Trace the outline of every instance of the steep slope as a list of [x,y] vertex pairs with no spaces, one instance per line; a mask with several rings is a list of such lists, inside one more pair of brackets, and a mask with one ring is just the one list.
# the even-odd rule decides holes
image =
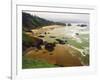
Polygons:
[[30,31],[32,29],[39,28],[45,26],[56,24],[61,25],[66,25],[64,23],[56,22],[51,21],[41,18],[40,17],[35,15],[35,16],[29,14],[24,12],[22,12],[22,22],[23,30],[26,31]]

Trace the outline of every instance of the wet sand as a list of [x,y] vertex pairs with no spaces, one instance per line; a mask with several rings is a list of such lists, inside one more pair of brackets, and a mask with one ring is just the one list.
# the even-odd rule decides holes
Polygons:
[[80,61],[78,56],[76,55],[79,54],[80,54],[80,52],[76,50],[69,46],[65,45],[57,44],[54,50],[55,51],[50,52],[44,49],[44,48],[41,50],[31,49],[26,53],[25,57],[30,58],[38,59],[41,60],[45,60],[49,63],[52,64],[56,64],[56,65],[68,67],[68,66],[72,67],[70,66],[82,66],[81,61]]

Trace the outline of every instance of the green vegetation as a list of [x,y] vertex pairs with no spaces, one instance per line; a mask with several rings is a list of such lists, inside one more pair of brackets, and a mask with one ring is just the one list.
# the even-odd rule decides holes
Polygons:
[[38,16],[34,15],[34,16],[24,12],[22,12],[22,22],[23,30],[26,31],[30,31],[32,29],[40,28],[44,26],[53,25],[58,24],[56,25],[61,25],[65,26],[67,24],[59,22],[55,22],[41,18]]
[[[69,44],[79,49],[80,50],[82,50],[83,54],[81,54],[81,51],[76,50],[70,51],[72,52],[69,54],[72,54],[78,57],[83,64],[84,65],[89,65],[89,49],[88,51],[89,45],[89,35],[87,32],[86,34],[76,33],[76,34],[81,40],[81,42],[77,41],[79,39],[70,38],[72,37],[67,37],[67,36],[63,34],[59,34],[63,32],[64,29],[63,28],[62,26],[66,26],[66,24],[61,22],[60,24],[60,22],[56,22],[47,20],[35,15],[34,16],[27,13],[22,12],[22,50],[23,48],[22,57],[22,67],[23,69],[36,68],[44,68],[55,67],[62,66],[64,65],[50,64],[44,59],[46,57],[44,56],[44,58],[40,59],[38,58],[37,60],[36,56],[32,58],[28,58],[28,57],[24,55],[27,54],[30,50],[32,47],[33,52],[30,53],[37,55],[35,54],[38,54],[36,53],[41,54],[44,49],[47,51],[48,49],[48,53],[53,50],[57,48],[53,48],[57,45],[55,44],[62,44],[67,46]],[[53,33],[49,31],[46,32],[46,31],[44,28],[43,32],[41,28],[45,26],[47,26],[49,25],[61,25],[61,26],[62,28],[57,29],[55,30],[56,27],[52,28],[53,27],[49,28],[52,30],[54,30]],[[36,33],[34,30],[34,32],[31,30],[36,29],[38,30],[41,29]],[[70,52],[69,50],[70,50],[72,49],[68,48],[69,49],[67,52],[67,48],[66,51],[65,49],[66,53]],[[70,22],[68,25],[69,26],[71,26]],[[58,31],[61,30],[62,30],[62,32]],[[67,34],[67,31],[64,33]],[[48,30],[50,29],[47,27],[48,29],[46,30]],[[52,56],[51,52],[50,55],[51,56]],[[62,59],[63,59],[62,55],[61,58]],[[61,55],[63,52],[62,50]],[[56,46],[59,47],[59,46],[60,45]],[[33,51],[36,50],[36,52]],[[55,51],[57,50],[53,51],[56,53]],[[44,53],[46,53],[45,50]],[[46,55],[44,54],[43,54],[42,55]],[[64,60],[67,62],[65,59]],[[59,61],[60,63],[60,60]]]
[[30,68],[45,68],[49,67],[47,68],[52,67],[58,67],[56,65],[50,64],[43,60],[38,60],[30,58],[27,58],[23,56],[22,61],[22,67],[23,69]]
[[37,38],[31,37],[23,32],[22,35],[22,42],[28,44],[29,45],[33,43],[36,39]]
[[37,38],[29,36],[30,35],[25,34],[25,32],[22,32],[22,42],[23,48],[22,46],[23,52],[28,48],[31,47],[33,43],[37,40]]

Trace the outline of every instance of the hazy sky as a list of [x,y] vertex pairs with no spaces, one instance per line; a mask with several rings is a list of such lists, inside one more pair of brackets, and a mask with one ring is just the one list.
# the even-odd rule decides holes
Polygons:
[[89,14],[83,14],[69,13],[59,13],[45,12],[41,12],[27,11],[23,11],[32,15],[36,15],[42,18],[46,18],[45,19],[57,22],[60,22],[69,23],[67,22],[72,23],[89,23]]

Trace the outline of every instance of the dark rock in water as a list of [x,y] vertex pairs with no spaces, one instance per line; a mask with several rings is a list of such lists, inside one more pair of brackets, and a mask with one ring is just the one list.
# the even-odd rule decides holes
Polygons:
[[55,38],[55,36],[50,36],[50,38]]
[[43,40],[42,39],[38,39],[34,42],[33,47],[36,47],[38,49],[42,49],[41,46],[42,44],[43,46]]
[[59,42],[59,44],[64,44],[66,43],[62,40],[58,39],[55,40]]
[[68,26],[72,26],[71,23],[68,23]]
[[39,36],[37,36],[42,38],[46,36],[41,35]]
[[75,26],[82,26],[79,24],[77,25]]
[[56,39],[56,41],[63,41],[60,39]]
[[45,43],[45,49],[49,51],[53,51],[55,46],[55,44],[53,43]]
[[67,40],[64,41],[67,42]]
[[43,34],[48,34],[46,32]]
[[82,27],[86,27],[88,25],[84,24],[79,25]]
[[46,41],[44,41],[43,44],[45,45],[49,42]]
[[77,35],[79,35],[79,33],[74,33]]
[[52,43],[53,46],[55,47],[56,46],[56,42]]

